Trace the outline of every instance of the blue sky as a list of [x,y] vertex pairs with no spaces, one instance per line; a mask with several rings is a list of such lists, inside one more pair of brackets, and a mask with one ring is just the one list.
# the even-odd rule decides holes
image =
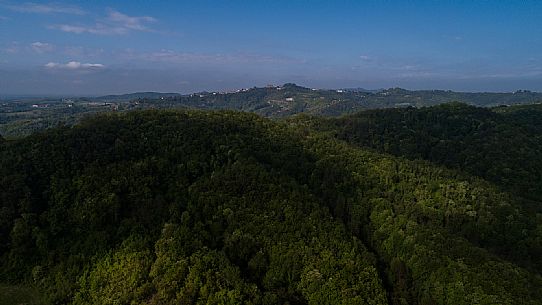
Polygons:
[[168,91],[185,93],[206,90],[223,90],[292,82],[309,87],[330,88],[356,87],[373,88],[446,89],[468,91],[513,91],[519,89],[542,90],[542,1],[482,1],[384,1],[304,1],[298,0],[280,1],[237,0],[223,1],[35,1],[31,2],[0,0],[0,94],[103,94],[139,91]]

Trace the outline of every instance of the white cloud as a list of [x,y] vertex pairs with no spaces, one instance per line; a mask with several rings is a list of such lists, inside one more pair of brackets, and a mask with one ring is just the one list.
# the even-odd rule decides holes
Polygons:
[[82,15],[87,13],[78,7],[74,6],[61,5],[53,4],[44,4],[29,2],[13,5],[5,5],[5,7],[13,11],[21,12],[26,13],[37,13],[42,14],[61,13],[67,14]]
[[284,56],[276,56],[260,54],[246,53],[220,54],[221,53],[214,54],[181,52],[170,50],[161,50],[156,52],[146,53],[136,53],[131,50],[127,50],[121,57],[134,60],[142,60],[152,62],[158,62],[178,64],[191,63],[234,64],[270,64],[287,63],[294,64],[305,63],[305,61]]
[[90,63],[83,63],[75,61],[71,61],[65,64],[60,63],[50,62],[45,65],[46,68],[53,69],[63,69],[71,70],[92,69],[100,69],[106,67],[102,64]]
[[126,34],[132,31],[144,31],[148,32],[153,30],[148,27],[148,24],[156,21],[155,18],[148,16],[141,16],[137,17],[133,16],[129,16],[114,10],[109,9],[106,18],[98,19],[94,25],[84,25],[62,24],[51,25],[49,28],[58,30],[69,33],[81,34],[85,33],[101,35],[121,35]]
[[148,16],[134,17],[126,15],[114,10],[109,10],[107,19],[111,22],[118,24],[125,28],[133,30],[143,31],[147,31],[149,30],[146,23],[151,23],[156,21],[156,19],[152,17]]
[[75,33],[79,34],[87,31],[87,29],[85,27],[69,25],[65,25],[61,24],[62,25],[58,25],[50,26],[50,28],[55,29],[62,30],[60,31],[67,32]]
[[60,24],[49,26],[50,29],[56,29],[64,32],[71,33],[80,34],[85,33],[101,35],[120,35],[128,33],[129,29],[123,27],[106,25],[101,23],[98,23],[92,26],[85,26],[64,24]]
[[30,45],[33,51],[34,51],[37,53],[43,53],[52,51],[54,48],[54,46],[52,44],[40,42],[38,41],[39,42],[35,42]]
[[360,55],[359,58],[366,61],[369,60],[373,59],[369,56],[367,55]]

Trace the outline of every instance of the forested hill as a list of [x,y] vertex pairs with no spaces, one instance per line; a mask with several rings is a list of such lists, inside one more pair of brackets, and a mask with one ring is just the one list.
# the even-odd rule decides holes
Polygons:
[[474,107],[458,103],[452,103],[434,107],[399,109],[388,109],[365,111],[349,116],[324,120],[313,118],[320,123],[314,125],[317,129],[330,131],[338,138],[358,146],[411,159],[422,159],[451,168],[457,169],[483,178],[496,184],[505,189],[523,197],[537,201],[536,205],[542,201],[542,161],[539,156],[542,155],[542,105],[499,107],[491,109]]
[[173,93],[142,92],[122,95],[82,98],[50,98],[16,99],[8,101],[0,101],[0,134],[10,138],[24,136],[36,131],[63,124],[72,124],[78,122],[82,117],[101,112],[119,112],[140,109],[160,109],[183,108],[211,110],[236,110],[256,113],[263,116],[273,118],[282,118],[301,113],[322,116],[337,116],[355,113],[362,110],[386,108],[424,107],[453,102],[460,102],[482,107],[491,107],[503,105],[530,104],[542,102],[542,93],[526,91],[517,91],[513,93],[472,93],[435,90],[412,91],[398,88],[371,91],[354,89],[329,90],[308,88],[289,83],[279,86],[256,87],[237,90],[233,92],[202,92],[184,95]]
[[173,98],[182,95],[178,93],[171,93],[149,92],[137,92],[133,93],[116,95],[109,95],[92,98],[92,100],[97,100],[106,102],[109,101],[128,101],[140,99],[158,99]]
[[[156,105],[175,107],[181,106],[202,109],[227,109],[254,112],[267,117],[283,117],[299,113],[303,113],[327,116],[334,116],[356,112],[365,109],[405,107],[411,106],[418,107],[424,107],[453,102],[460,102],[481,107],[491,107],[503,105],[531,104],[542,102],[542,93],[521,90],[511,93],[495,93],[485,92],[475,93],[438,90],[424,90],[414,91],[397,88],[393,88],[373,91],[348,89],[331,90],[308,88],[288,83],[280,86],[255,87],[238,90],[234,92],[203,92],[186,95],[170,95],[164,94],[154,97],[150,95],[141,95],[138,100],[154,101]],[[107,101],[102,98],[96,98],[100,101]]]
[[169,111],[140,111],[121,114],[100,115],[72,127],[61,127],[0,144],[0,291],[27,291],[25,300],[11,300],[15,304],[33,301],[46,304],[464,304],[542,304],[542,218],[524,209],[520,199],[483,180],[420,161],[413,161],[356,148],[314,128],[301,119],[285,122],[272,121],[253,114],[233,112]]

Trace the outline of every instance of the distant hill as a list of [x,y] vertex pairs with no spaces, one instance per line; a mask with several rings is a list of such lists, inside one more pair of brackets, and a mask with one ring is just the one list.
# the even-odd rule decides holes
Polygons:
[[490,107],[505,105],[530,104],[542,102],[542,93],[521,90],[511,93],[477,92],[456,92],[448,90],[420,90],[414,91],[398,88],[391,88],[379,92],[372,95],[369,102],[370,108],[392,108],[406,104],[417,107],[431,106],[451,102],[460,102],[475,106]]
[[383,88],[377,89],[369,89],[363,88],[359,87],[361,88],[346,88],[342,89],[343,91],[356,92],[374,93],[378,93],[387,90]]
[[225,109],[256,113],[264,117],[282,118],[301,113],[328,117],[352,114],[362,110],[388,108],[403,108],[414,107],[418,108],[453,102],[459,102],[475,106],[490,107],[540,103],[542,99],[542,93],[521,90],[513,93],[474,93],[437,90],[426,90],[414,91],[398,88],[377,90],[353,89],[339,89],[335,90],[307,88],[291,83],[282,85],[241,89],[231,92],[201,92],[184,95],[176,93],[142,92],[119,95],[111,95],[89,98],[72,98],[13,100],[0,103],[0,134],[6,137],[16,137],[29,134],[35,131],[53,127],[60,123],[69,124],[79,121],[82,117],[99,112],[128,111],[136,109],[189,109],[220,110]]
[[94,100],[113,101],[127,101],[137,99],[156,99],[172,97],[179,96],[182,94],[178,93],[171,93],[149,92],[137,92],[135,93],[124,94],[118,95],[109,95],[92,98],[90,98]]
[[360,110],[369,109],[387,108],[424,107],[453,102],[460,102],[475,106],[488,107],[507,105],[530,104],[542,102],[542,93],[521,90],[513,93],[496,93],[484,92],[478,93],[446,91],[442,90],[426,90],[414,91],[398,88],[394,88],[379,90],[351,89],[326,90],[322,89],[312,89],[292,84],[285,84],[281,86],[245,89],[230,93],[206,92],[174,97],[167,107],[186,107],[202,109],[230,109],[253,112],[268,117],[285,117],[293,114],[304,113],[326,116],[337,116],[356,112]]
[[511,93],[504,93],[482,92],[478,93],[437,90],[417,90],[413,91],[400,88],[379,89],[373,90],[360,88],[340,89],[335,90],[306,88],[292,83],[288,83],[281,86],[272,86],[257,88],[241,89],[234,92],[203,92],[184,95],[177,93],[142,92],[119,95],[111,95],[94,98],[98,100],[109,101],[127,101],[139,99],[158,100],[168,99],[176,101],[178,106],[184,106],[202,109],[231,109],[255,112],[265,116],[274,117],[281,117],[302,112],[321,115],[332,116],[355,112],[361,109],[417,107],[431,106],[451,102],[460,102],[475,106],[490,107],[505,105],[528,104],[542,102],[542,93],[521,90]]

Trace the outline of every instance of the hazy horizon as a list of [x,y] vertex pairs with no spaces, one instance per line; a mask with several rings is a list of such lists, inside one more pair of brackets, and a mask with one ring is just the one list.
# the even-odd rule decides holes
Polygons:
[[538,12],[542,11],[542,3],[537,1],[408,1],[273,1],[230,1],[226,3],[213,1],[164,1],[151,3],[124,1],[43,1],[21,2],[0,0],[0,96],[17,95],[93,96],[147,91],[188,93],[204,91],[221,91],[292,82],[310,88],[403,88],[411,90],[449,90],[467,92],[512,92],[518,90],[542,91],[542,56],[536,51],[542,48],[542,28]]
[[[197,91],[184,92],[174,91],[164,91],[142,90],[113,92],[109,93],[91,94],[66,94],[44,93],[24,94],[26,93],[0,93],[0,99],[25,98],[25,99],[40,98],[60,98],[62,97],[67,98],[72,97],[76,98],[83,97],[98,97],[112,95],[123,95],[139,93],[154,93],[169,94],[167,93],[186,95],[204,92],[210,92],[233,93],[242,89],[261,88],[271,85],[276,86],[280,86],[287,83],[281,83],[279,84],[268,84],[260,86],[254,86],[230,88],[214,89],[205,89]],[[537,93],[541,93],[541,91],[530,90],[526,89],[520,89],[508,91],[462,91],[443,88],[409,88],[399,87],[377,88],[355,87],[345,87],[321,88],[306,86],[302,84],[294,83],[295,84],[302,87],[321,90],[330,90],[353,89],[372,91],[381,90],[388,90],[398,88],[410,91],[429,91],[433,90],[440,91],[450,91],[462,93],[511,93],[516,92],[519,90],[525,90]]]

